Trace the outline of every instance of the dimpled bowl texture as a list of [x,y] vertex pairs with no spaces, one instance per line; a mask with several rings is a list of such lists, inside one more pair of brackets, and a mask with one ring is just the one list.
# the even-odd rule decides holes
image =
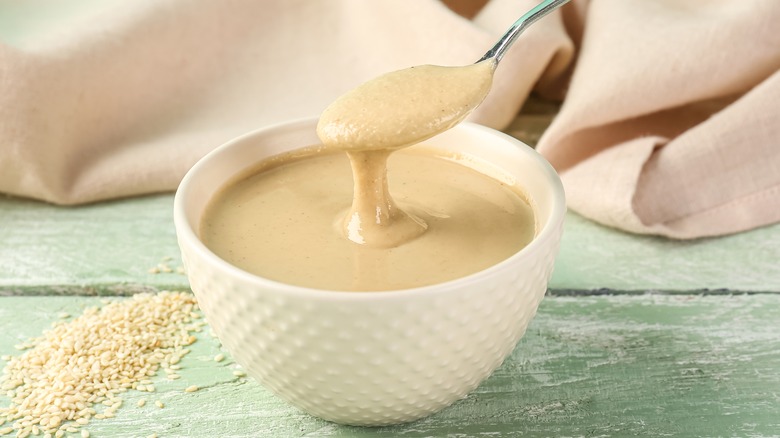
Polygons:
[[211,327],[238,364],[268,389],[298,408],[329,421],[353,425],[386,425],[411,421],[431,414],[463,398],[489,376],[510,354],[525,331],[545,293],[559,245],[565,208],[563,189],[557,174],[538,153],[509,136],[481,126],[465,123],[425,142],[429,146],[472,156],[466,161],[476,169],[497,166],[519,182],[533,201],[538,227],[537,236],[527,247],[501,263],[470,276],[440,284],[405,290],[366,293],[317,290],[278,283],[247,273],[223,261],[207,249],[196,235],[207,202],[230,178],[270,156],[319,143],[315,132],[316,118],[275,126],[248,134],[219,147],[196,164],[184,178],[175,196],[174,217],[179,243],[191,287]]

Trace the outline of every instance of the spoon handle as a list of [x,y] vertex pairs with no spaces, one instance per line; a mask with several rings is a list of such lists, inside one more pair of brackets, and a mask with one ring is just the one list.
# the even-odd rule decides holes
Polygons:
[[570,0],[545,0],[519,18],[507,31],[495,45],[481,58],[477,62],[493,58],[496,65],[501,60],[505,53],[523,31],[532,24],[560,6],[568,2]]

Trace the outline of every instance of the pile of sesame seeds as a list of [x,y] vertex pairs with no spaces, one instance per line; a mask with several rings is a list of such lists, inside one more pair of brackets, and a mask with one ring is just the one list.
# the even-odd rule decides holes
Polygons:
[[130,299],[111,302],[100,308],[94,307],[86,309],[82,315],[68,322],[60,321],[40,337],[18,346],[24,353],[17,357],[3,357],[7,362],[0,380],[0,387],[12,401],[9,407],[0,407],[0,436],[14,433],[19,438],[41,434],[46,438],[59,438],[67,434],[89,438],[89,432],[84,428],[92,419],[111,418],[122,404],[120,394],[130,389],[152,392],[156,390],[150,379],[162,367],[168,376],[178,376],[179,360],[190,351],[187,347],[197,340],[192,332],[199,332],[205,324],[199,313],[195,299],[191,294],[180,292],[161,292],[156,294],[139,294]]

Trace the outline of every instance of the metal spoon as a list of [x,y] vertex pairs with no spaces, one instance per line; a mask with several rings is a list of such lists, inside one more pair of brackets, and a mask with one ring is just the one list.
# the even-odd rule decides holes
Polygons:
[[484,61],[493,58],[495,64],[498,64],[506,52],[516,40],[521,33],[532,24],[551,12],[569,1],[570,0],[544,0],[538,5],[521,16],[507,31],[493,47],[481,58],[477,62]]

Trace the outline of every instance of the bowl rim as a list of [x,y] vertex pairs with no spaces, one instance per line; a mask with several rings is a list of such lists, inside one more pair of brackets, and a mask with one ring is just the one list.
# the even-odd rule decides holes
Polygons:
[[565,193],[561,179],[550,163],[534,149],[514,137],[489,127],[469,122],[462,122],[455,128],[482,131],[524,151],[531,156],[536,165],[540,166],[545,177],[551,185],[553,196],[552,209],[549,219],[536,236],[530,243],[509,257],[487,268],[465,276],[439,283],[411,288],[374,291],[356,291],[320,289],[290,284],[263,277],[243,270],[224,260],[207,248],[190,225],[185,210],[185,199],[191,183],[202,169],[210,165],[210,161],[236,145],[271,131],[283,130],[295,130],[310,126],[316,126],[317,117],[308,117],[274,124],[248,132],[232,139],[214,149],[197,161],[186,173],[175,192],[173,210],[174,224],[180,249],[183,253],[183,241],[199,256],[222,271],[245,282],[264,289],[272,289],[276,292],[310,299],[327,300],[371,301],[403,298],[409,295],[419,296],[444,294],[451,290],[465,288],[481,282],[485,278],[523,259],[531,257],[533,253],[539,251],[546,241],[554,238],[564,220],[566,209]]

